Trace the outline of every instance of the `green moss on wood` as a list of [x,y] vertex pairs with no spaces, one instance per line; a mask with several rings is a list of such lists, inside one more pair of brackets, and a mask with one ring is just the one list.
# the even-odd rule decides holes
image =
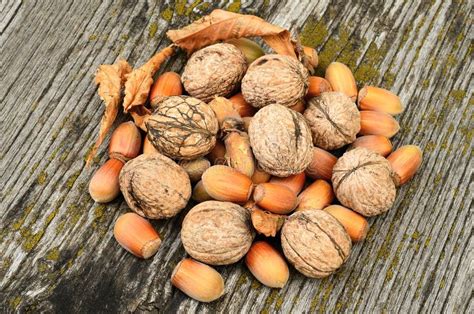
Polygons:
[[81,172],[79,169],[78,171],[74,172],[68,179],[66,183],[66,187],[69,189],[71,189],[76,181]]
[[22,245],[23,250],[27,252],[31,251],[36,247],[38,243],[42,238],[44,234],[44,230],[40,230],[36,233],[32,234],[29,230],[22,233],[23,237],[24,235],[24,241]]
[[173,15],[173,9],[170,7],[166,7],[160,14],[163,19],[168,22],[171,22]]
[[185,15],[188,16],[189,16],[198,5],[202,3],[202,0],[195,0],[194,2],[190,4],[186,10]]
[[93,41],[97,40],[98,36],[96,34],[93,34],[89,35],[88,39],[89,41]]
[[233,12],[236,13],[240,12],[241,6],[241,1],[239,0],[235,0],[227,7],[227,11]]
[[36,170],[39,165],[39,161],[35,162],[32,166],[30,170],[30,174],[33,174],[35,170]]
[[322,20],[319,22],[312,18],[309,18],[305,24],[300,34],[300,39],[302,44],[306,46],[313,47],[317,47],[323,43],[328,34],[328,30],[326,26]]
[[17,231],[21,228],[29,214],[32,210],[35,204],[31,203],[24,208],[22,213],[20,217],[13,223],[12,228],[15,231]]
[[46,172],[45,171],[41,171],[37,178],[37,183],[40,185],[44,185],[46,182],[48,176]]
[[50,249],[45,256],[46,260],[54,261],[58,261],[60,256],[60,252],[58,247],[56,247],[51,249]]
[[11,309],[16,310],[20,303],[21,303],[22,299],[20,296],[18,296],[10,298],[9,303],[9,305]]
[[158,29],[158,24],[156,22],[152,22],[154,23],[151,23],[149,27],[148,36],[150,39],[155,37],[155,35]]

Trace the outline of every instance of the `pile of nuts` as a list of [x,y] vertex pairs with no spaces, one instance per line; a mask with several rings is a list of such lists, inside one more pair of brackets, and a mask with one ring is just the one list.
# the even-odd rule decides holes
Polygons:
[[[220,274],[209,265],[228,265],[244,259],[251,273],[264,285],[275,288],[283,288],[289,277],[288,262],[304,275],[313,278],[322,278],[333,274],[350,256],[352,243],[364,240],[369,227],[366,218],[384,213],[392,207],[396,194],[396,188],[411,179],[421,164],[422,154],[419,148],[411,145],[403,146],[392,152],[390,138],[398,132],[399,126],[393,116],[404,111],[400,99],[388,90],[367,85],[359,91],[350,68],[336,61],[329,65],[324,78],[310,75],[306,67],[295,58],[276,54],[267,54],[254,42],[243,38],[204,47],[191,55],[182,74],[167,72],[158,77],[150,90],[148,106],[152,112],[146,123],[147,132],[143,142],[141,132],[133,122],[124,122],[113,132],[109,147],[110,159],[92,177],[89,188],[91,197],[98,202],[109,202],[121,193],[132,211],[119,217],[115,224],[114,237],[125,249],[140,258],[150,258],[159,250],[161,239],[147,219],[164,219],[177,215],[193,200],[194,205],[186,215],[181,228],[181,240],[188,256],[175,267],[171,277],[172,284],[192,298],[204,302],[216,301],[224,292],[224,281]],[[265,241],[265,237],[280,237],[282,252]],[[313,49],[305,47],[313,56],[317,56]],[[261,235],[258,241],[253,242],[257,234]]]

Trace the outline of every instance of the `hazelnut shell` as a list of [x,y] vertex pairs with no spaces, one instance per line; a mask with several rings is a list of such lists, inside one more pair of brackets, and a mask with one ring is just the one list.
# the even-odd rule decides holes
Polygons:
[[216,201],[207,201],[197,205],[190,210],[183,221],[181,232],[181,239],[186,252],[195,259],[210,265],[226,265],[234,263],[241,259],[247,252],[250,248],[255,234],[251,226],[250,212],[246,209],[233,203]]
[[277,104],[289,107],[297,104],[306,94],[309,84],[309,75],[307,69],[296,59],[288,56],[273,54],[261,56],[250,65],[242,81],[241,91],[246,101],[253,106],[259,108],[272,104]]
[[304,118],[301,114],[281,105],[273,104],[260,109],[251,120],[248,131],[253,152],[262,170],[270,174],[281,177],[286,177],[304,171],[311,161],[313,144],[310,130]]
[[334,166],[332,178],[334,191],[338,200],[344,205],[365,216],[373,216],[378,215],[390,209],[394,202],[396,193],[396,189],[394,181],[394,174],[389,162],[382,156],[368,149],[361,147],[356,147],[340,157]]
[[153,145],[158,151],[167,156],[174,159],[179,159],[192,160],[203,156],[210,152],[216,143],[216,135],[219,128],[217,119],[213,111],[210,106],[196,98],[185,96],[172,96],[164,99],[159,103],[157,108],[146,122],[148,133],[148,138]]
[[306,276],[313,278],[322,278],[328,276],[337,270],[347,259],[351,250],[351,240],[344,228],[335,218],[325,211],[315,209],[293,213],[283,225],[281,236],[281,241],[284,254],[293,266],[300,272]]
[[131,209],[141,216],[152,219],[159,219],[173,217],[185,207],[191,195],[191,187],[190,180],[186,172],[172,160],[167,157],[157,153],[150,155],[141,155],[130,161],[125,164],[120,173],[119,181],[121,190],[127,203]]
[[313,141],[315,146],[328,150],[332,150],[340,148],[355,141],[356,136],[360,129],[360,113],[356,106],[349,97],[340,92],[326,92],[317,97],[312,98],[308,101],[308,105],[304,115],[312,131]]
[[244,55],[238,48],[231,44],[222,43],[218,43],[199,50],[192,54],[186,65],[182,75],[182,82],[186,91],[192,96],[197,98],[205,102],[209,102],[216,96],[228,96],[238,87],[247,67],[247,63]]

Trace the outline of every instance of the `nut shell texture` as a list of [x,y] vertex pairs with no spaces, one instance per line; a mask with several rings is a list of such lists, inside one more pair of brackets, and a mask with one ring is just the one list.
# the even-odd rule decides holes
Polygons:
[[189,178],[186,172],[172,160],[160,154],[157,153],[152,155],[141,155],[126,163],[119,176],[120,188],[129,207],[134,211],[140,215],[152,219],[157,219],[168,218],[174,216],[182,210],[186,205],[191,195],[191,186]]
[[248,251],[252,243],[255,234],[251,226],[250,214],[248,210],[238,205],[228,202],[210,201],[206,201],[192,208],[186,216],[182,224],[181,237],[186,252],[194,258],[207,264],[214,265],[225,265],[234,263],[241,259]]
[[380,155],[365,148],[359,147],[345,153],[336,163],[333,169],[332,181],[334,190],[337,198],[342,204],[365,216],[374,216],[380,214],[389,210],[395,200],[396,190],[393,171],[388,161]]
[[284,254],[297,270],[306,276],[314,278],[322,278],[328,276],[338,269],[347,259],[351,250],[351,240],[344,228],[335,218],[328,213],[321,210],[310,210],[293,213],[285,223],[282,228],[281,241]]
[[192,96],[197,98],[207,103],[216,96],[227,96],[233,92],[239,84],[246,70],[247,66],[246,59],[242,52],[238,48],[231,44],[219,43],[201,49],[191,55],[185,67],[182,77],[182,82],[186,91]]
[[250,66],[242,81],[241,91],[246,101],[254,107],[259,108],[272,104],[277,104],[290,107],[298,103],[306,94],[309,84],[309,75],[307,70],[299,61],[294,58],[286,56],[273,54],[269,54],[261,57],[254,61]]
[[218,131],[218,122],[216,117],[210,106],[196,98],[185,96],[171,96],[160,102],[157,109],[155,110],[146,123],[148,131],[148,138],[153,145],[158,151],[167,156],[174,159],[184,159],[188,160],[197,158],[205,155],[211,151],[216,142],[216,135]]
[[265,107],[258,111],[251,121],[249,127],[249,136],[253,152],[262,170],[270,174],[281,177],[286,177],[304,171],[311,161],[313,144],[312,143],[311,132],[303,116],[299,113],[280,105],[274,104]]
[[318,97],[314,97],[308,102],[308,106],[304,114],[312,132],[314,145],[327,150],[331,150],[340,148],[347,144],[354,142],[360,129],[360,113],[356,106],[349,97],[340,92],[325,92]]

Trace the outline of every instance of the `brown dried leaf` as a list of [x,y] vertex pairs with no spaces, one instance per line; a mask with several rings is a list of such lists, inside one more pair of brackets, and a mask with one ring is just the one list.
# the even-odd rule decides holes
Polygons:
[[124,111],[128,112],[132,107],[144,105],[147,100],[150,89],[153,82],[153,76],[163,62],[174,53],[174,45],[170,45],[156,54],[146,63],[138,69],[133,70],[133,72],[127,75],[125,86]]
[[100,146],[113,123],[116,117],[120,103],[121,90],[125,81],[125,76],[132,70],[127,61],[121,59],[116,63],[112,65],[100,65],[96,73],[95,82],[99,86],[98,91],[99,96],[103,100],[106,107],[102,118],[100,124],[99,136],[93,148],[89,154],[86,162],[88,165],[95,156],[98,148]]
[[253,202],[248,202],[243,206],[251,212],[251,218],[252,224],[255,230],[259,233],[264,235],[268,237],[275,237],[277,233],[282,227],[287,217],[286,215],[275,214],[260,208]]
[[296,58],[295,46],[290,39],[290,34],[288,30],[271,24],[256,16],[239,14],[218,9],[215,9],[210,15],[205,16],[191,24],[180,29],[167,31],[167,36],[179,47],[186,50],[189,54],[203,47],[219,41],[229,40],[235,38],[259,36],[273,49],[279,54],[291,56]]
[[129,112],[132,117],[133,118],[136,125],[144,131],[147,132],[147,128],[145,123],[148,119],[150,117],[151,113],[149,109],[143,106],[134,106]]

